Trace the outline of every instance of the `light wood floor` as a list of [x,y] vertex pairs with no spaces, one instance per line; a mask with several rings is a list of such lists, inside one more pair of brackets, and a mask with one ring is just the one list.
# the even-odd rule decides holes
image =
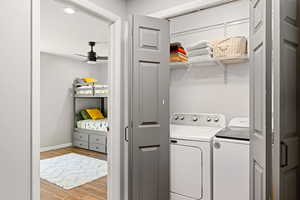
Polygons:
[[[62,188],[45,180],[41,179],[41,200],[107,200],[107,181],[105,176],[101,178],[96,180],[90,183],[85,184],[81,186],[68,190]],[[76,153],[103,160],[106,160],[106,155],[99,153],[77,148],[72,147],[56,150],[41,153],[41,159],[44,159],[58,156],[70,153]]]

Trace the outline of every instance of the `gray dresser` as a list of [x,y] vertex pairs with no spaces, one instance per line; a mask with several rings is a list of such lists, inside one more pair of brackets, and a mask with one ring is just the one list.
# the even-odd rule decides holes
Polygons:
[[77,147],[94,151],[103,153],[107,153],[107,133],[109,132],[97,131],[91,131],[80,129],[75,129],[74,133],[73,134],[73,144],[76,148]]

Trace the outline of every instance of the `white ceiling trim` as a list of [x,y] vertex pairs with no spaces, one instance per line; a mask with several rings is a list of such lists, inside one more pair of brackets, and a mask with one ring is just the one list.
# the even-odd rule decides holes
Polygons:
[[163,10],[150,14],[148,16],[157,18],[168,19],[183,15],[188,13],[193,12],[204,9],[208,8],[225,4],[231,2],[236,1],[238,0],[197,0],[195,1],[177,6],[176,6]]

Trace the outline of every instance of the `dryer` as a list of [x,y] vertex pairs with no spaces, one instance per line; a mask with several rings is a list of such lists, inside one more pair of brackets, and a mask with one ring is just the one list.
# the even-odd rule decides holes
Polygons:
[[226,199],[235,200],[249,200],[249,191],[250,187],[249,182],[249,168],[250,164],[249,153],[249,127],[242,124],[240,127],[237,125],[233,127],[230,124],[233,124],[232,122],[239,120],[243,118],[237,118],[232,120],[228,127],[229,128],[224,129],[217,134],[214,139],[213,158],[213,200],[222,200]]
[[225,119],[224,115],[218,114],[189,114],[177,113],[172,115],[170,129],[170,182],[170,200],[211,200],[212,196],[212,143],[214,135],[225,127]]

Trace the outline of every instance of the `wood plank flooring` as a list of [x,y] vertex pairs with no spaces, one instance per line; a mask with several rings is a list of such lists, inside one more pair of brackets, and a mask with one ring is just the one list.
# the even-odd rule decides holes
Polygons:
[[[41,200],[107,200],[107,182],[106,177],[102,177],[90,183],[85,184],[81,186],[68,190],[66,190],[60,187],[45,180],[41,179]],[[106,155],[99,153],[87,150],[72,147],[56,150],[41,153],[41,159],[45,159],[62,155],[70,153],[75,153],[103,160],[106,160]]]

